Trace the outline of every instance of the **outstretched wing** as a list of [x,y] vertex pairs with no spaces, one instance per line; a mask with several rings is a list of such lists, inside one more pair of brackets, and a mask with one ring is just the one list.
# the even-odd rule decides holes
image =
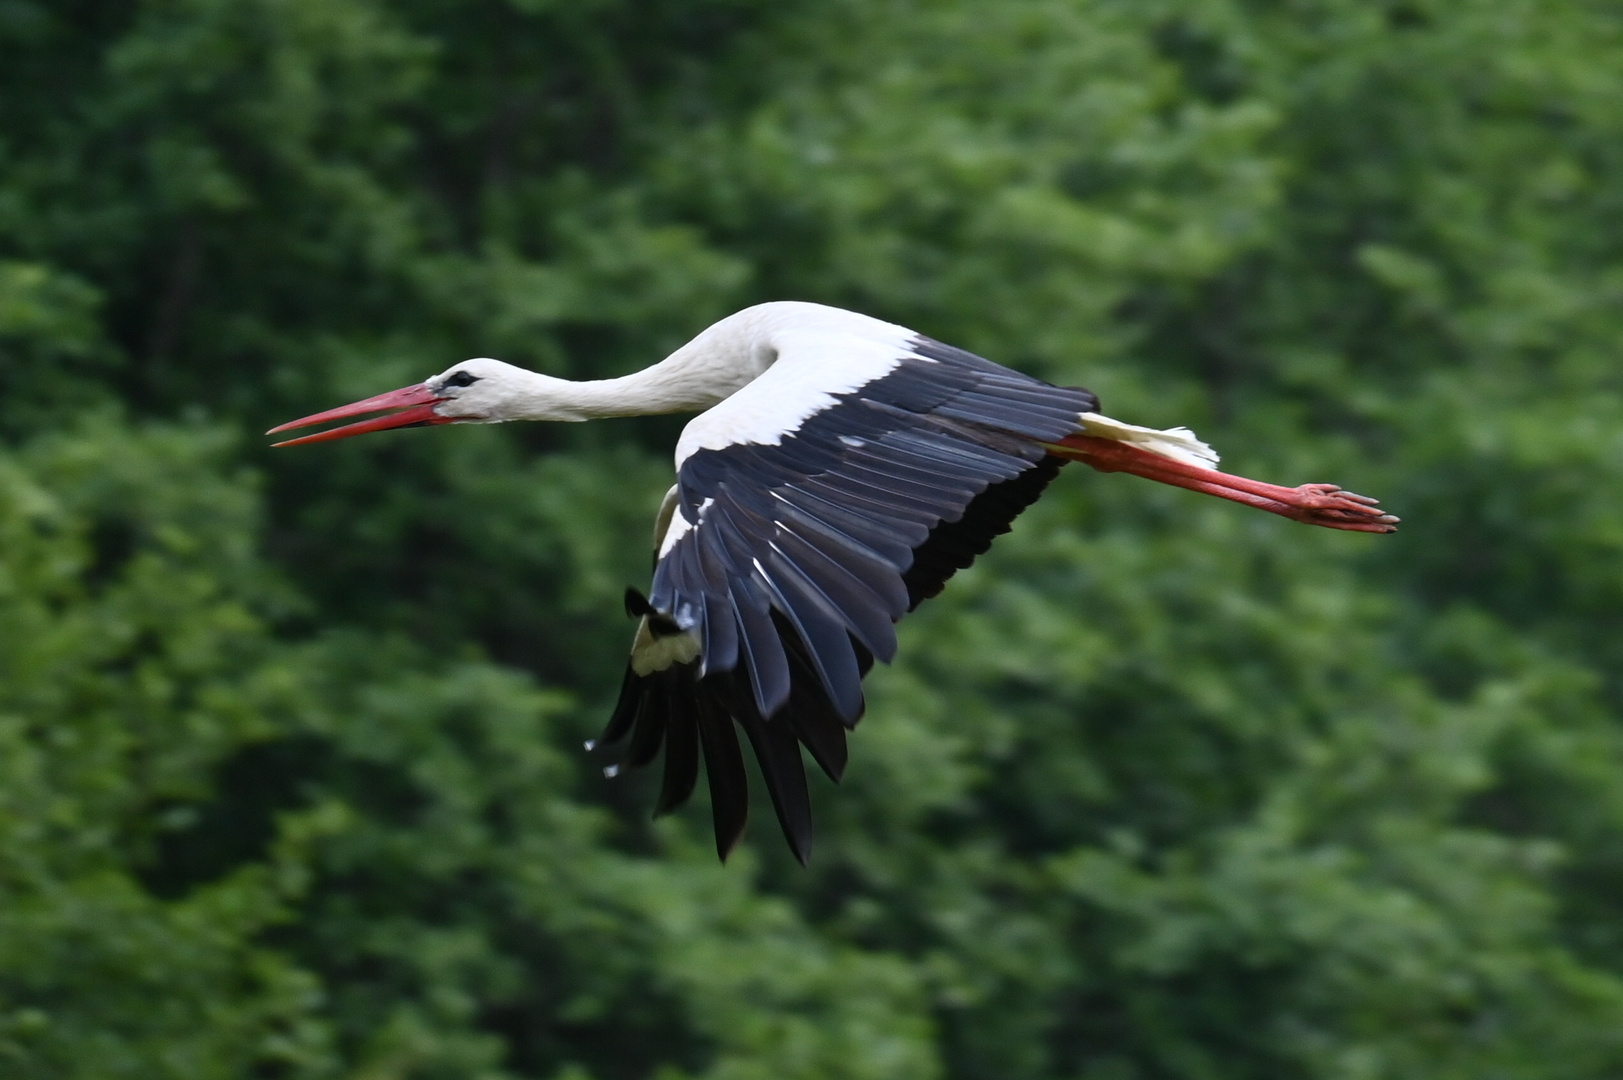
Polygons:
[[670,524],[664,531],[650,597],[628,593],[628,609],[643,618],[618,705],[599,743],[624,745],[623,764],[641,766],[666,750],[663,788],[656,812],[667,812],[691,795],[702,753],[711,790],[718,851],[724,859],[743,833],[749,797],[735,722],[752,744],[785,836],[802,863],[811,854],[812,826],[800,745],[837,782],[846,764],[845,734],[865,709],[861,682],[875,658],[888,662],[897,650],[894,624],[985,550],[1042,491],[1062,464],[1041,446],[1079,431],[1078,414],[1097,411],[1097,399],[1087,390],[1056,387],[924,337],[883,343],[843,334],[788,335],[768,373],[689,425],[684,433]]

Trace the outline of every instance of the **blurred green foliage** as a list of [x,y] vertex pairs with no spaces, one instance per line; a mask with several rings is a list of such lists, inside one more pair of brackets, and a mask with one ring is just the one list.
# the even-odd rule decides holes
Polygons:
[[[800,0],[0,0],[0,1075],[10,1078],[349,1078],[1168,1080],[1597,1079],[1623,1074],[1623,36],[1617,5],[1584,0]],[[627,643],[617,593],[646,577],[646,537],[680,419],[403,433],[272,455],[255,433],[278,421],[416,380],[468,355],[494,355],[573,378],[632,371],[744,303],[791,296],[863,309],[1058,381],[1094,386],[1118,417],[1198,428],[1240,472],[1374,491],[1408,521],[1393,539],[1321,533],[1181,492],[1073,468],[997,549],[903,628],[903,660],[877,673],[844,788],[817,790],[822,842],[803,873],[766,823],[726,869],[714,864],[703,805],[651,824],[649,777],[607,783],[578,745],[603,719]]]

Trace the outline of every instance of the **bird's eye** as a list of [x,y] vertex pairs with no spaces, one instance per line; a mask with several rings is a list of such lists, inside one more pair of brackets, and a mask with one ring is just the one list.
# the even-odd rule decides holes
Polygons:
[[442,387],[450,387],[461,388],[466,387],[478,381],[479,377],[465,371],[457,371],[443,380]]

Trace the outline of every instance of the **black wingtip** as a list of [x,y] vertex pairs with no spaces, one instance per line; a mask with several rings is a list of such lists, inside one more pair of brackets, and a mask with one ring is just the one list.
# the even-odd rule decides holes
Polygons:
[[623,763],[631,768],[641,768],[650,763],[658,754],[664,742],[670,712],[669,697],[662,689],[656,688],[651,692],[644,694],[635,717],[629,744],[625,752]]
[[588,751],[616,745],[630,733],[640,707],[644,691],[643,681],[628,667],[623,678],[621,689],[613,712],[604,729],[596,739],[590,741],[587,747]]
[[743,836],[748,820],[748,789],[744,762],[732,719],[713,697],[701,705],[698,719],[699,733],[711,799],[717,854],[724,864]]
[[691,701],[680,693],[672,695],[666,731],[664,768],[661,789],[653,816],[657,818],[671,812],[689,799],[697,782],[699,751],[698,723]]
[[646,596],[633,587],[628,586],[625,591],[624,598],[624,605],[626,613],[629,617],[638,618],[654,614],[654,610]]
[[742,725],[752,744],[778,820],[788,845],[804,867],[811,858],[814,830],[809,796],[799,743],[794,734],[781,719],[766,720],[747,718]]
[[804,868],[809,868],[813,849],[813,834],[809,826],[803,834],[790,837],[790,847],[798,862]]
[[718,826],[716,834],[716,849],[720,863],[726,864],[729,858],[743,838],[744,830],[742,822],[736,832],[728,839],[723,833]]

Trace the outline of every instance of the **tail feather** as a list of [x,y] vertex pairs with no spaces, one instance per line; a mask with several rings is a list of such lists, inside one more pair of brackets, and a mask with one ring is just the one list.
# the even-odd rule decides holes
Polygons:
[[1096,413],[1082,413],[1079,418],[1082,428],[1081,434],[1123,442],[1156,454],[1197,467],[1211,468],[1217,465],[1220,457],[1215,450],[1201,440],[1189,428],[1156,429],[1130,424]]

